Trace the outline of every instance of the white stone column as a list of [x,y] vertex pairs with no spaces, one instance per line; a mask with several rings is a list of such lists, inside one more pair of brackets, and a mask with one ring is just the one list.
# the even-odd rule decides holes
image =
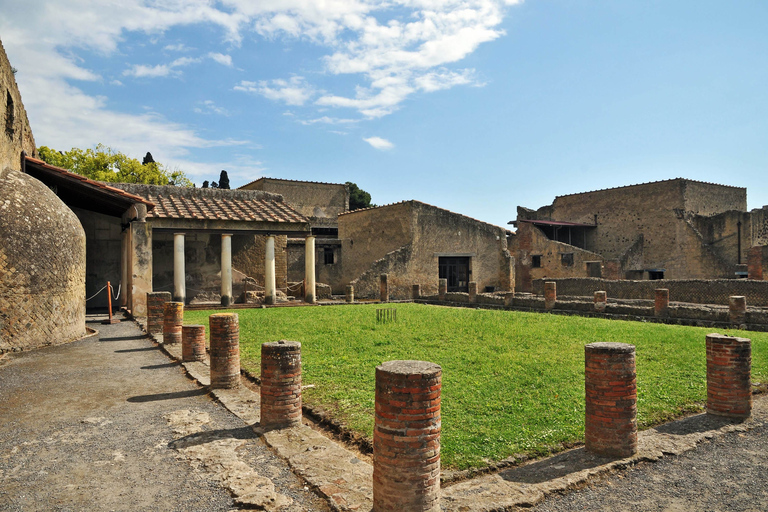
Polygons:
[[315,241],[315,236],[307,236],[305,242],[305,302],[310,303],[316,303],[316,288]]
[[121,278],[120,287],[121,291],[120,298],[120,306],[128,308],[128,303],[127,299],[128,295],[130,268],[130,243],[129,232],[130,225],[121,234]]
[[231,244],[232,236],[231,234],[221,234],[221,304],[224,306],[229,306],[232,302],[232,248]]
[[265,304],[276,304],[276,286],[275,263],[275,236],[269,236],[266,243],[265,266]]
[[174,233],[174,282],[173,301],[180,302],[185,302],[186,297],[185,276],[185,260],[184,247],[185,237],[184,233]]

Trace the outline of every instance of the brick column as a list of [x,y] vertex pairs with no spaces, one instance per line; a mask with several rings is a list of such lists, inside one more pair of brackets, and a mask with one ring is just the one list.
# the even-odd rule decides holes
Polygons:
[[163,327],[163,340],[164,344],[176,344],[182,341],[183,308],[184,304],[183,302],[167,302],[164,304]]
[[513,301],[515,296],[515,292],[513,291],[509,291],[504,294],[504,306],[509,307],[513,306]]
[[746,313],[747,309],[746,298],[745,296],[729,296],[729,316],[731,324],[737,327],[746,323]]
[[556,286],[556,282],[549,281],[544,283],[544,288],[545,310],[552,310],[557,300]]
[[444,301],[446,297],[447,291],[447,279],[439,279],[438,292],[438,297],[440,301]]
[[412,298],[413,300],[417,300],[421,298],[421,287],[419,284],[416,284],[412,285]]
[[171,292],[149,292],[147,295],[147,332],[150,334],[160,334],[163,332],[164,312],[164,304],[171,301]]
[[440,366],[433,363],[421,361],[388,361],[376,368],[374,441],[373,456],[373,510],[377,512],[391,511],[398,512],[439,512],[440,482],[441,384],[442,371]]
[[601,313],[605,312],[606,307],[607,303],[607,295],[606,291],[594,291],[594,307],[595,311]]
[[347,285],[346,288],[346,302],[350,303],[354,302],[354,286],[352,285]]
[[476,302],[477,298],[477,283],[473,281],[468,283],[468,288],[469,302],[472,303]]
[[707,414],[736,418],[746,418],[750,416],[752,407],[751,374],[751,339],[732,337],[709,333],[706,337],[707,378]]
[[380,298],[381,302],[388,302],[389,300],[388,274],[380,274]]
[[205,361],[206,357],[205,329],[205,325],[184,325],[182,328],[182,361],[186,362],[195,361]]
[[764,272],[765,264],[768,259],[768,247],[764,246],[755,246],[749,249],[747,257],[748,275],[748,279],[760,280],[764,280]]
[[239,316],[235,313],[220,313],[209,316],[210,333],[210,377],[212,389],[233,389],[239,387],[240,383],[239,325]]
[[585,440],[586,450],[601,456],[625,458],[637,452],[636,391],[635,346],[629,344],[600,342],[585,345],[585,381],[586,403]]
[[654,314],[658,317],[667,316],[669,312],[669,290],[664,288],[655,289]]
[[302,418],[301,377],[301,343],[283,340],[276,342],[263,343],[261,347],[261,394],[260,423],[261,427],[267,429],[286,428],[300,425]]

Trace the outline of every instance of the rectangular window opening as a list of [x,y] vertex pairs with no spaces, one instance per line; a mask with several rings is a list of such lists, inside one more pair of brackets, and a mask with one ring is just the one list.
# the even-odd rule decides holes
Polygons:
[[562,266],[567,266],[569,267],[574,265],[574,254],[572,253],[562,253],[561,256],[561,262]]
[[334,248],[324,248],[324,264],[327,265],[331,265],[335,264],[335,253],[333,249]]
[[532,258],[532,268],[541,268],[541,255],[533,255]]

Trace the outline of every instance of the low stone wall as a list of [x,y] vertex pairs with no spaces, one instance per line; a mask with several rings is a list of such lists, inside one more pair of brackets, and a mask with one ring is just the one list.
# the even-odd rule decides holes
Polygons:
[[[592,317],[664,323],[695,326],[725,328],[733,327],[729,314],[729,307],[725,305],[709,305],[675,302],[670,302],[668,313],[661,318],[655,314],[654,300],[636,299],[614,299],[609,296],[602,312],[596,310],[593,297],[559,296],[551,310],[546,310],[544,297],[526,294],[514,296],[510,307],[504,307],[504,296],[497,294],[478,294],[475,303],[470,303],[468,293],[448,293],[443,301],[439,300],[439,295],[425,296],[413,302],[441,305],[539,312],[549,312],[557,314],[569,314]],[[768,331],[768,308],[748,307],[745,322],[747,330]]]
[[[745,279],[683,280],[609,280],[598,278],[564,278],[560,279],[545,279],[549,282],[556,282],[558,296],[579,296],[592,298],[595,291],[601,290],[606,291],[609,298],[624,299],[654,299],[655,288],[669,289],[669,297],[671,301],[699,304],[720,304],[727,305],[730,296],[745,296],[749,306],[768,307],[768,281]],[[533,294],[544,295],[544,279],[533,280]]]

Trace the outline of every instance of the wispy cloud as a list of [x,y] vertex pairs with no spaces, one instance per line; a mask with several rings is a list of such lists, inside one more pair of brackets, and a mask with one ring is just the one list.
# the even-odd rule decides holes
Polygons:
[[232,114],[226,109],[222,107],[217,106],[213,100],[206,100],[201,102],[200,101],[199,106],[194,108],[194,112],[202,114],[216,114],[228,117]]
[[233,67],[232,56],[219,53],[211,52],[207,56],[220,64],[230,67]]
[[234,87],[234,90],[257,94],[275,101],[281,101],[289,105],[300,106],[305,104],[315,93],[314,89],[306,83],[304,77],[298,76],[293,76],[288,80],[278,79],[267,81],[260,81],[256,82],[248,81],[242,81]]
[[364,138],[362,139],[376,149],[381,150],[388,150],[394,148],[394,144],[388,140],[377,136],[375,136],[368,138]]
[[336,125],[351,124],[361,122],[357,119],[339,118],[324,116],[321,117],[307,120],[303,120],[299,121],[301,124],[306,125],[321,124]]
[[124,76],[132,76],[137,78],[152,77],[180,76],[181,72],[178,68],[201,62],[201,58],[181,57],[168,64],[161,64],[152,66],[137,64],[122,72]]

